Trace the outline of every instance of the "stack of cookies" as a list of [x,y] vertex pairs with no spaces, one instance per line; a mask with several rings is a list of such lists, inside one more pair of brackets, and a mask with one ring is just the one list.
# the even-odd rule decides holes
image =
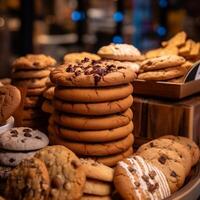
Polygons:
[[132,119],[133,115],[130,108],[133,102],[132,93],[133,89],[130,83],[136,76],[135,71],[125,65],[117,64],[111,61],[92,61],[86,58],[79,63],[72,63],[65,64],[55,69],[50,76],[52,82],[56,84],[53,103],[55,111],[53,115],[54,124],[49,127],[51,141],[55,144],[61,144],[67,147],[81,157],[90,157],[112,167],[120,160],[132,154],[132,147],[134,139],[132,132],[133,130],[133,126]]
[[184,183],[185,179],[189,174],[192,166],[194,166],[199,160],[200,153],[197,145],[193,141],[189,139],[184,137],[168,136],[163,137],[149,142],[141,146],[136,153],[136,155],[119,162],[115,168],[114,177],[114,184],[117,190],[120,195],[124,200],[133,199],[165,199],[180,188]]
[[13,68],[12,79],[13,84],[20,88],[22,95],[22,104],[17,117],[16,117],[18,121],[17,125],[22,126],[37,127],[42,119],[42,113],[40,108],[42,101],[41,97],[46,88],[46,82],[50,73],[50,68],[56,64],[55,60],[49,56],[41,55],[26,55],[28,56],[18,58],[13,62],[12,67]]

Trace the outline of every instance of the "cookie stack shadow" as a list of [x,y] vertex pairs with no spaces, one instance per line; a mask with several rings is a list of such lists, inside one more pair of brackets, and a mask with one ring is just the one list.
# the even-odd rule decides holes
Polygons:
[[[55,111],[52,118],[51,123],[48,128],[52,144],[59,144],[65,146],[74,152],[80,157],[89,157],[102,163],[109,166],[115,166],[118,161],[132,154],[133,152],[132,146],[134,141],[132,120],[133,114],[130,108],[133,102],[132,94],[133,90],[130,80],[134,78],[133,76],[126,79],[126,74],[116,72],[117,67],[112,64],[112,62],[103,64],[101,61],[96,61],[91,63],[86,58],[82,63],[78,64],[62,66],[51,73],[51,80],[56,84],[53,103]],[[64,73],[72,75],[75,81],[80,77],[83,77],[83,81],[77,84],[71,85],[66,82],[61,80],[65,75],[58,77],[57,76],[62,67],[66,67],[66,71]],[[103,78],[112,76],[112,66],[117,74],[116,79],[111,79],[106,83]],[[102,78],[100,75],[103,70],[105,70]],[[85,80],[86,86],[81,85]],[[72,68],[73,72],[66,72]],[[91,78],[92,80],[89,84],[88,79]],[[91,70],[88,74],[85,70]],[[96,77],[101,77],[98,79],[94,77]],[[87,65],[83,67],[82,65]]]

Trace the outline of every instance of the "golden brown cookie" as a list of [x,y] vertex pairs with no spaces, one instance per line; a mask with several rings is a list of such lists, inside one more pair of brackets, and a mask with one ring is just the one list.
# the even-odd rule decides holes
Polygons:
[[40,107],[42,104],[42,99],[40,97],[36,96],[30,96],[28,97],[29,96],[25,97],[24,102],[24,107],[27,108],[33,108]]
[[42,94],[46,89],[46,87],[42,87],[38,88],[28,88],[27,91],[27,96],[37,96]]
[[179,55],[184,56],[189,56],[190,54],[191,49],[193,41],[190,39],[188,39],[185,44],[184,46],[179,49]]
[[80,200],[112,200],[111,196],[99,196],[95,195],[97,196],[93,195],[86,195],[86,194],[82,196]]
[[45,100],[42,105],[42,111],[48,113],[52,114],[54,111],[54,107],[51,102],[50,100]]
[[54,92],[55,88],[53,85],[52,87],[50,87],[46,90],[45,91],[43,94],[43,97],[49,100],[52,100],[54,96]]

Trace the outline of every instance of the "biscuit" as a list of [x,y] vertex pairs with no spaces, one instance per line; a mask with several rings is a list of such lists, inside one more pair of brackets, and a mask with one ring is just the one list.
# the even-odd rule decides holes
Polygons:
[[80,200],[111,200],[113,199],[109,196],[102,196],[88,195],[86,195],[86,194],[82,196]]
[[99,57],[110,59],[124,61],[136,61],[141,59],[141,54],[139,50],[132,45],[128,44],[115,44],[111,43],[111,44],[102,47],[98,50],[97,54],[101,56]]
[[185,180],[186,175],[185,173],[185,169],[182,164],[182,161],[179,155],[174,151],[169,150],[167,149],[151,148],[144,151],[137,153],[140,154],[138,155],[142,157],[147,161],[151,163],[151,164],[156,166],[160,171],[162,171],[166,178],[169,185],[170,189],[172,193],[178,190],[183,184]]
[[95,131],[96,130],[90,131],[82,131],[71,129],[66,128],[58,125],[55,123],[54,127],[57,135],[58,135],[62,138],[67,139],[72,141],[83,142],[88,142],[92,143],[97,142],[107,142],[117,140],[125,137],[133,131],[133,124],[131,120],[127,125],[117,128],[105,130],[101,130]]
[[54,107],[51,102],[50,100],[45,100],[42,105],[42,111],[48,113],[52,114],[54,111]]
[[42,87],[40,88],[28,88],[27,90],[27,94],[26,92],[27,96],[39,96],[40,95],[45,91],[46,87]]
[[1,134],[0,135],[0,148],[7,150],[18,151],[27,151],[40,149],[48,145],[49,141],[47,136],[38,130],[34,130],[30,128],[24,127],[15,127],[17,128],[13,128]]
[[31,158],[33,159],[26,159],[21,162],[18,166],[11,171],[8,179],[7,182],[5,193],[5,195],[8,200],[19,199],[28,199],[26,200],[33,199],[35,200],[48,199],[50,184],[48,172],[46,167],[44,163],[40,160],[36,158]]
[[192,57],[197,57],[199,55],[200,47],[200,43],[199,42],[197,43],[193,43],[191,48],[190,55]]
[[156,167],[139,156],[134,156],[123,160],[118,163],[115,169],[114,176],[114,184],[117,191],[124,200],[133,199],[164,199],[171,195],[170,189],[164,174]]
[[46,90],[45,91],[43,94],[43,97],[49,100],[52,100],[54,96],[54,92],[55,88],[54,86],[52,87],[50,87]]
[[137,153],[144,151],[147,149],[154,147],[156,148],[167,149],[173,151],[175,151],[180,157],[182,161],[182,165],[183,165],[185,169],[186,174],[187,176],[190,172],[192,164],[192,157],[189,150],[184,147],[184,145],[182,145],[179,143],[173,140],[161,138],[155,140],[153,140],[149,142],[142,145],[137,151]]
[[56,60],[49,56],[48,56],[41,54],[34,55],[32,54],[28,54],[28,55],[21,57],[17,58],[12,64],[12,68],[15,69],[23,69],[25,70],[30,69],[34,70],[43,69],[49,67],[55,66],[56,62]]
[[103,196],[110,195],[112,192],[112,187],[110,183],[107,183],[102,181],[91,179],[87,179],[85,184],[83,192],[85,193],[83,194],[87,194],[94,195]]
[[114,170],[111,168],[107,166],[92,159],[86,158],[85,159],[81,158],[81,163],[84,168],[85,172],[87,178],[95,179],[96,180],[108,182],[112,182],[113,180]]
[[188,39],[185,44],[184,46],[179,49],[179,55],[184,56],[189,56],[190,55],[190,51],[192,46],[193,41],[189,39]]
[[95,115],[93,116],[104,115],[113,114],[125,111],[126,110],[131,107],[131,106],[133,102],[133,98],[130,94],[129,96],[123,99],[118,100],[114,101],[105,102],[99,103],[73,103],[60,100],[56,99],[53,100],[53,104],[55,109],[59,111],[62,111],[68,113],[84,115]]
[[138,76],[138,79],[145,80],[153,80],[157,81],[173,79],[184,75],[187,71],[185,67],[179,66],[175,67],[172,67],[168,68],[155,71],[149,71],[142,73],[141,72]]
[[59,99],[74,102],[81,102],[90,103],[112,101],[122,99],[132,94],[133,92],[133,86],[130,84],[123,84],[125,85],[121,85],[112,87],[108,87],[88,88],[76,88],[56,87],[55,90],[55,97]]
[[91,63],[90,59],[85,59],[79,64],[74,63],[70,64],[64,64],[52,71],[50,75],[51,80],[54,84],[72,87],[76,86],[77,87],[92,87],[120,85],[132,82],[136,76],[136,73],[129,66],[123,65],[119,62],[119,64],[114,63],[114,65],[112,61],[96,61]]
[[68,115],[60,112],[54,112],[53,114],[53,118],[56,123],[62,126],[73,129],[78,130],[103,130],[112,129],[127,125],[132,119],[133,118],[133,114],[130,108],[124,112],[105,116],[85,116],[69,114]]
[[16,87],[9,85],[5,86],[0,86],[0,124],[4,123],[10,116],[14,114],[14,113],[17,109],[20,104],[21,100],[21,94],[19,90]]
[[24,120],[28,120],[35,119],[41,116],[42,114],[41,110],[40,109],[28,108],[29,109],[24,109],[22,112],[22,117]]
[[42,104],[42,99],[40,97],[36,96],[30,96],[28,97],[29,96],[25,97],[24,102],[24,108],[33,108],[40,107]]
[[181,65],[182,64],[185,62],[185,59],[182,57],[175,55],[163,55],[165,56],[161,56],[154,58],[148,59],[142,62],[141,65],[141,70],[145,72],[148,71],[156,70],[161,69],[169,68]]
[[130,134],[126,137],[122,139],[115,141],[104,143],[92,143],[94,144],[88,143],[78,143],[65,140],[63,140],[57,136],[55,133],[54,136],[54,140],[56,145],[61,145],[65,146],[74,152],[75,154],[83,156],[104,156],[109,155],[118,154],[123,152],[132,146],[134,141],[134,137],[133,134]]
[[165,138],[173,140],[176,142],[177,142],[185,146],[185,148],[186,148],[190,151],[192,158],[192,164],[193,166],[199,161],[200,155],[199,147],[197,146],[195,142],[190,139],[186,137],[178,136],[168,135],[166,135],[161,138]]
[[69,200],[80,199],[83,193],[83,191],[86,179],[85,173],[80,161],[73,152],[66,148],[62,146],[56,145],[58,146],[51,146],[47,147],[42,150],[39,151],[35,156],[41,160],[46,164],[49,174],[51,187],[50,190],[49,199],[56,200]]

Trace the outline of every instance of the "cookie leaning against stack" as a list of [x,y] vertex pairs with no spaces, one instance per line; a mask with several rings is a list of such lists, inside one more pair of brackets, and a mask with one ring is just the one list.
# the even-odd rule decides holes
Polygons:
[[41,54],[37,55],[31,55],[31,54],[24,57],[21,57],[15,60],[12,65],[13,70],[12,75],[12,83],[16,86],[20,88],[23,96],[20,115],[18,118],[20,118],[18,125],[21,126],[37,127],[36,120],[38,123],[38,127],[42,120],[42,113],[40,109],[42,101],[41,97],[46,88],[46,83],[52,67],[55,66],[56,62],[53,58]]
[[136,76],[134,70],[124,65],[122,67],[121,63],[115,64],[111,61],[92,61],[86,58],[79,63],[71,63],[62,65],[53,71],[50,76],[52,82],[56,84],[53,103],[55,110],[53,117],[54,123],[49,126],[50,137],[55,144],[62,144],[70,149],[80,156],[84,156],[91,157],[100,161],[104,162],[104,159],[109,166],[114,166],[118,160],[132,153],[132,146],[134,139],[132,132],[133,128],[132,119],[132,111],[129,109],[132,104],[133,98],[131,96],[133,89],[130,83]]

